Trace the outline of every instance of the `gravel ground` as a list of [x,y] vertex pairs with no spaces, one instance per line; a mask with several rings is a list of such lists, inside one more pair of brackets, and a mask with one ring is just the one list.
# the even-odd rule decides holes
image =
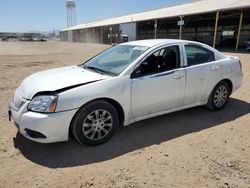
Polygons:
[[13,122],[8,122],[7,108],[15,89],[25,77],[35,72],[56,67],[79,64],[83,60],[109,47],[104,45],[75,43],[53,42],[36,43],[20,42],[0,42],[0,106],[0,187],[127,187],[229,187],[250,187],[250,84],[250,54],[232,54],[240,57],[243,65],[244,79],[242,87],[232,96],[226,108],[218,112],[212,112],[203,107],[198,107],[139,122],[118,131],[116,135],[108,142],[103,145],[96,147],[81,146],[73,139],[67,142],[48,144],[39,144],[30,141],[18,134]]

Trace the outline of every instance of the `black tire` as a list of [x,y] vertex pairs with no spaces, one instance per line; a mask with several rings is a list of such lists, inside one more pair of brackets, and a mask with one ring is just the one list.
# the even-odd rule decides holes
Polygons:
[[[210,95],[208,102],[206,106],[208,108],[213,111],[218,111],[224,108],[227,103],[228,100],[231,93],[231,91],[228,83],[224,81],[223,81],[218,84],[217,84]],[[221,89],[222,92],[222,89],[225,93],[221,99],[221,101],[222,101],[220,105],[218,103],[218,94]]]
[[[81,108],[79,110],[73,119],[71,129],[74,136],[79,143],[84,144],[91,146],[99,145],[104,143],[110,139],[119,125],[119,116],[117,111],[115,107],[111,104],[103,100],[98,100],[89,103]],[[94,138],[93,136],[94,133]]]

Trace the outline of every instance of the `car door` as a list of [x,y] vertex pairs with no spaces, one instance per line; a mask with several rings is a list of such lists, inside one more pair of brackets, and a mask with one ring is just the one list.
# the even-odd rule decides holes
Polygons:
[[132,85],[131,94],[131,101],[132,111],[134,118],[137,118],[166,110],[178,107],[182,105],[184,99],[185,81],[185,70],[181,68],[180,47],[179,45],[173,45],[157,50],[151,54],[141,62],[139,66],[135,69],[131,76]]
[[220,62],[215,60],[215,56],[214,52],[204,47],[192,44],[184,45],[187,67],[186,68],[186,85],[185,94],[184,105],[188,105],[206,101],[215,85],[220,81],[222,75],[221,66]]

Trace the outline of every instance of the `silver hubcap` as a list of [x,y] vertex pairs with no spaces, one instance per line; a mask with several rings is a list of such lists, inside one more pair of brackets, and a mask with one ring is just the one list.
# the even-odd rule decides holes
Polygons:
[[224,86],[220,86],[216,91],[214,97],[214,103],[216,107],[222,107],[225,103],[227,99],[228,95],[228,91],[226,87]]
[[91,112],[84,120],[82,130],[84,135],[89,139],[92,140],[99,140],[103,138],[109,133],[111,129],[113,124],[113,120],[112,116],[108,111],[101,109]]

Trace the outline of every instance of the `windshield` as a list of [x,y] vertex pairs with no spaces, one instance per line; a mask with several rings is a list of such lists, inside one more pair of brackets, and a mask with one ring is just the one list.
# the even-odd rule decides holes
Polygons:
[[149,48],[147,47],[142,46],[124,45],[118,45],[116,46],[111,48],[103,52],[91,59],[86,62],[85,64],[81,65],[83,68],[90,69],[96,72],[102,73],[103,74],[107,74],[116,76],[118,75],[129,65],[136,59],[144,52]]

